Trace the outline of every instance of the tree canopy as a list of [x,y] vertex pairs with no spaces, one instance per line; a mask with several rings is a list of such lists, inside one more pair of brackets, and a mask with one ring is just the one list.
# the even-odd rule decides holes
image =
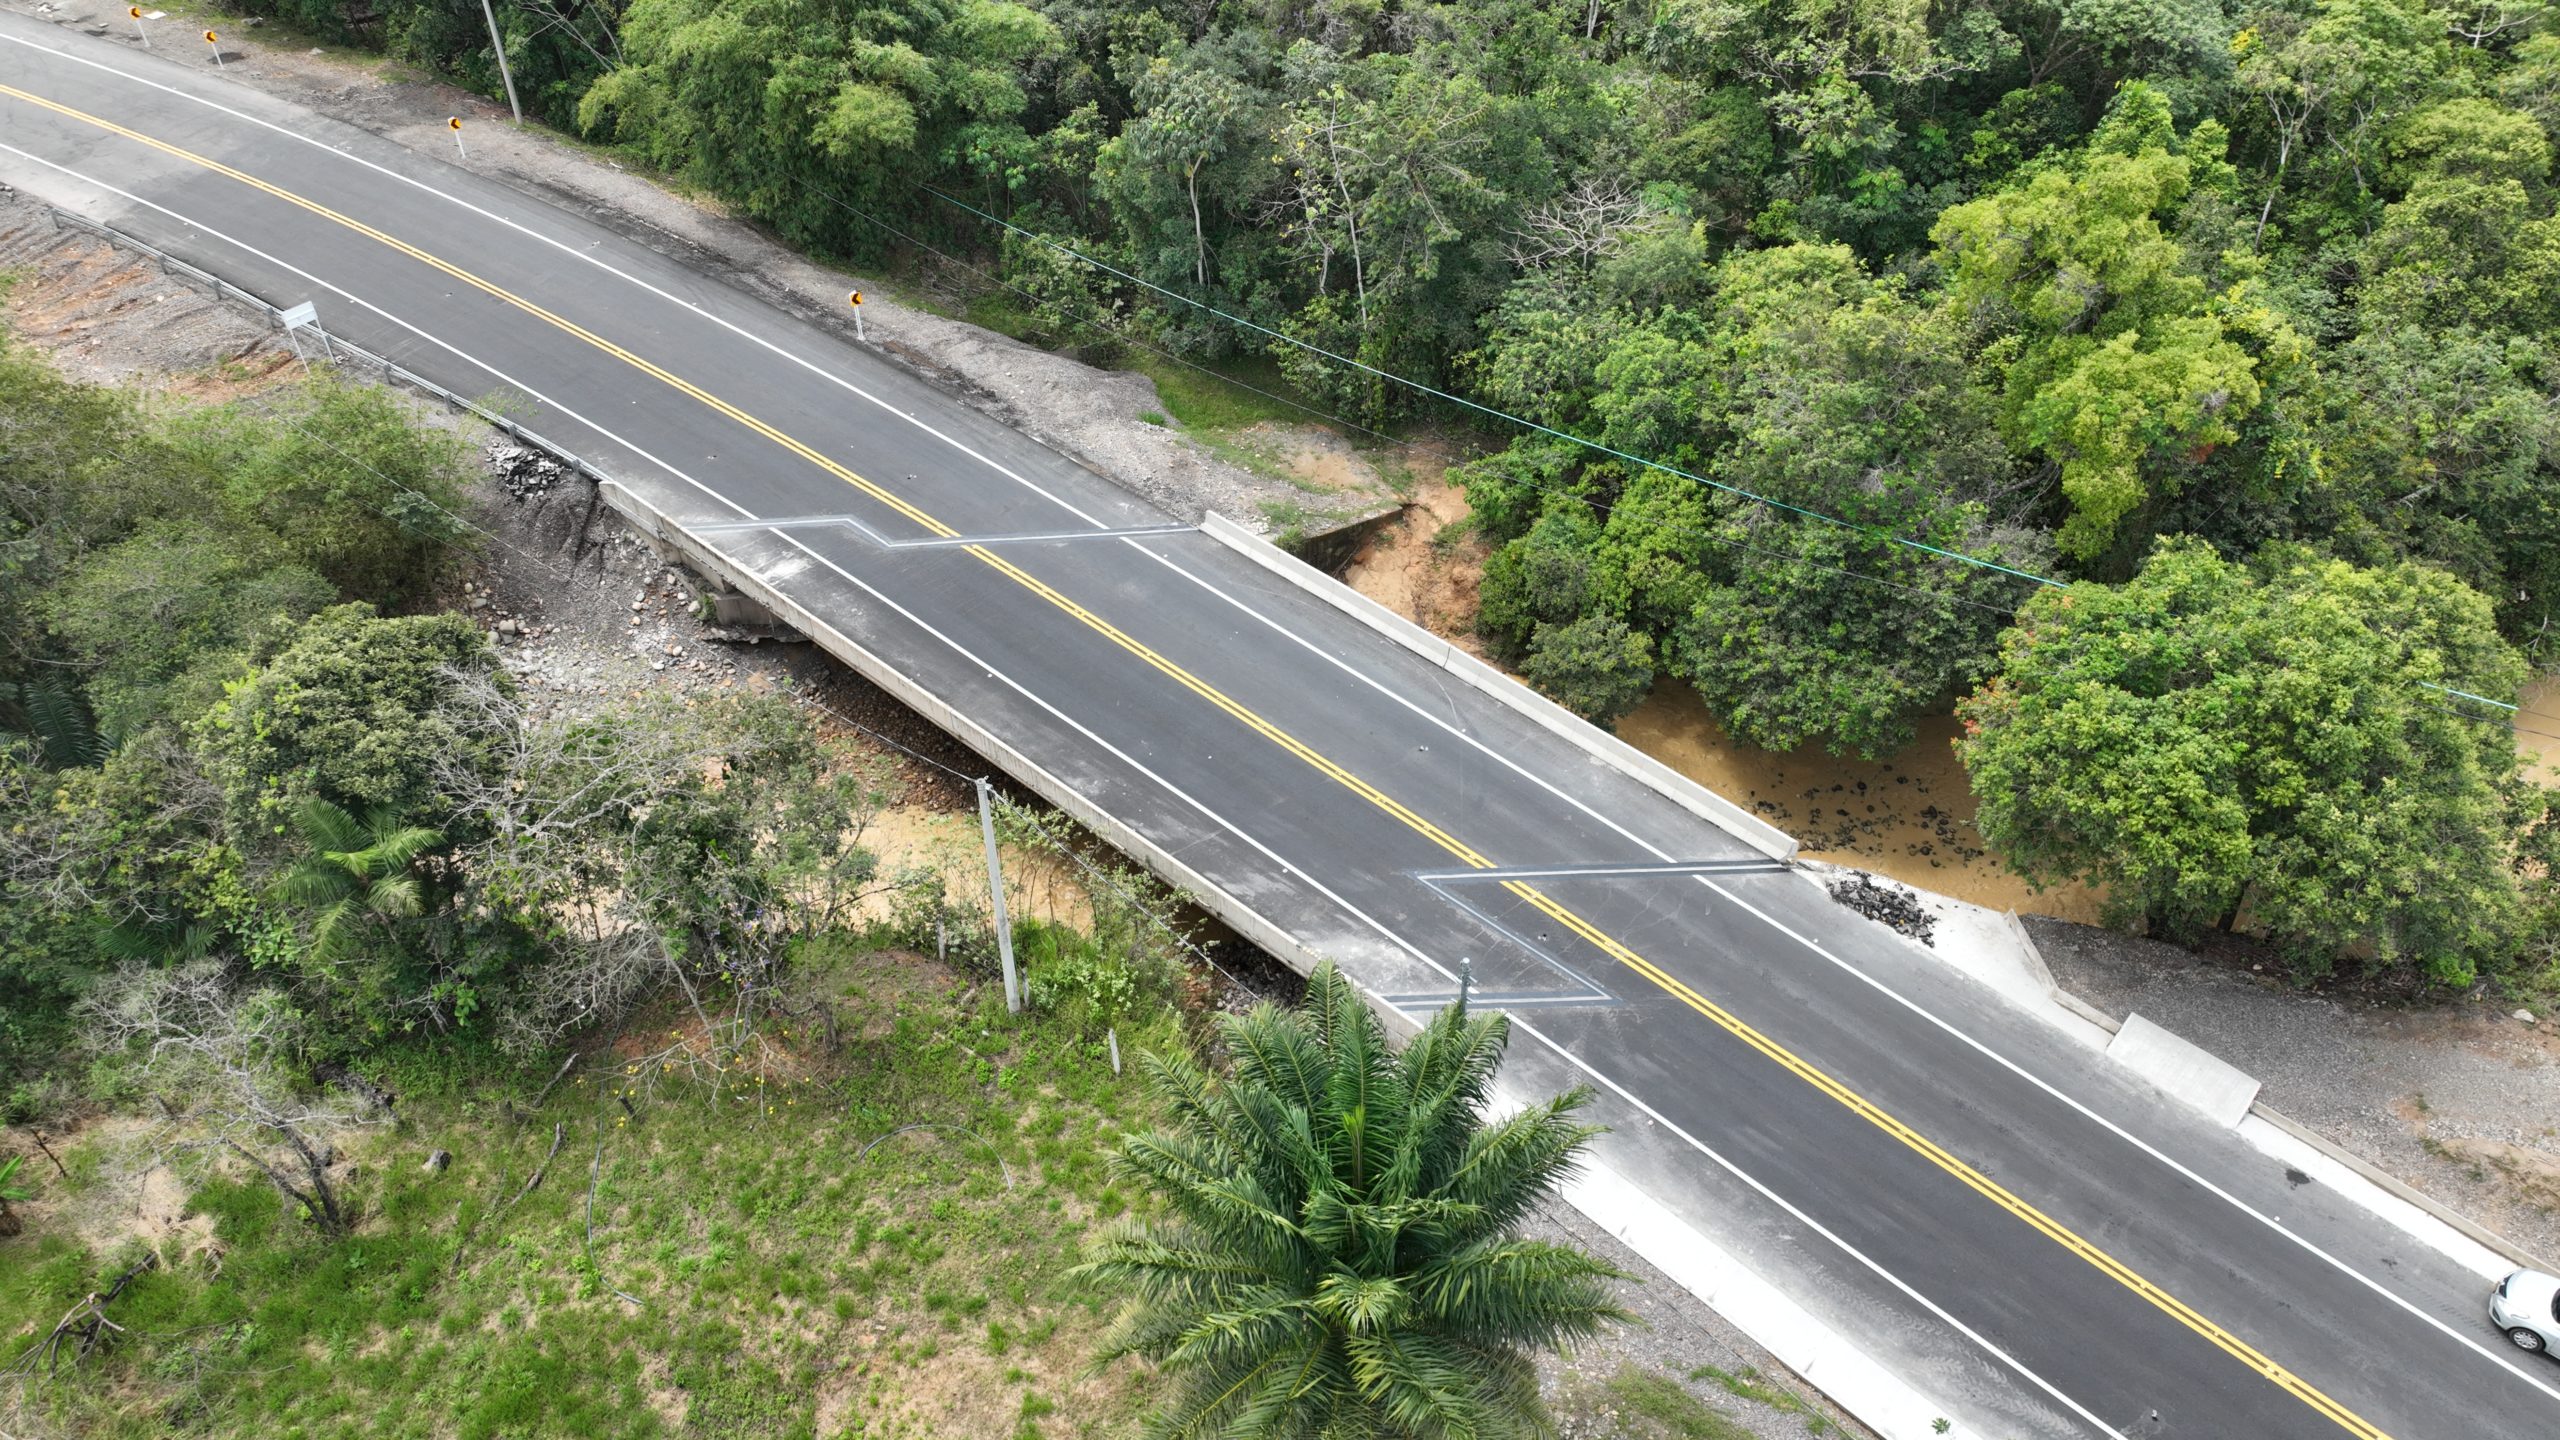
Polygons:
[[1165,1367],[1175,1381],[1151,1434],[1529,1436],[1546,1431],[1529,1353],[1627,1318],[1607,1294],[1613,1269],[1580,1251],[1514,1233],[1595,1132],[1571,1117],[1588,1098],[1578,1090],[1490,1122],[1485,1113],[1508,1034],[1507,1019],[1447,1006],[1399,1051],[1356,988],[1329,964],[1313,973],[1300,1011],[1263,1004],[1247,1015],[1218,1017],[1234,1070],[1214,1076],[1186,1054],[1148,1056],[1147,1073],[1168,1117],[1163,1128],[1128,1136],[1114,1155],[1115,1171],[1159,1199],[1163,1212],[1122,1219],[1097,1238],[1083,1275],[1128,1297],[1105,1356],[1140,1355]]
[[2434,980],[2460,984],[2512,957],[2519,935],[2522,839],[2542,819],[2544,796],[2515,779],[2513,743],[2505,725],[2445,705],[2446,687],[2516,684],[2522,666],[2497,635],[2487,601],[2440,572],[2406,562],[2365,569],[2294,546],[2272,547],[2247,564],[2225,561],[2194,541],[2164,542],[2125,585],[2085,585],[2030,601],[2006,641],[2000,677],[1964,703],[1962,754],[1980,801],[1984,836],[2040,883],[2099,882],[2122,913],[2173,937],[2247,917],[2316,975],[2341,959],[2372,969],[2408,964]]

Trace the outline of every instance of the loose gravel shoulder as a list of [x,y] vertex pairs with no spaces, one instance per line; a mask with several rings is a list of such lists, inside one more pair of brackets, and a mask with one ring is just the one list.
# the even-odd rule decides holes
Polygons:
[[2414,1010],[2374,1002],[2306,994],[2241,960],[2225,964],[2167,944],[2042,917],[2025,919],[2057,984],[2117,1019],[2135,1011],[2261,1079],[2263,1101],[2532,1252],[2560,1263],[2560,1026],[2548,1015],[2469,1004]]

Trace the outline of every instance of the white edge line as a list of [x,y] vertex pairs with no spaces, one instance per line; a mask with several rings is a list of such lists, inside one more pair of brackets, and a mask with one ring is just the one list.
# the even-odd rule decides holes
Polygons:
[[[323,152],[365,167],[395,181],[434,195],[490,221],[505,226],[559,251],[560,253],[585,262],[659,298],[697,315],[872,404],[884,412],[905,420],[924,432],[1090,524],[1102,527],[1104,523],[1088,512],[1015,471],[1012,468],[994,460],[917,417],[911,412],[894,407],[870,392],[804,358],[791,352],[681,297],[677,297],[594,256],[592,253],[568,245],[563,241],[479,206],[458,196],[427,183],[426,181],[405,175],[348,150],[343,150],[306,135],[301,134],[258,116],[255,116],[200,95],[119,68],[75,54],[68,50],[38,44],[36,41],[22,36],[0,35],[0,39],[33,50],[41,51],[83,66],[137,83],[163,92],[188,102],[219,111],[234,118],[264,128],[284,137],[308,145]],[[2369,1288],[2391,1300],[2457,1341],[2460,1342],[2499,1364],[2529,1384],[2532,1384],[2552,1397],[2560,1400],[2560,1391],[2526,1374],[2517,1367],[2476,1340],[2461,1335],[2443,1322],[2421,1310],[2412,1303],[2293,1232],[2283,1228],[2278,1222],[2233,1197],[2230,1193],[2200,1176],[2179,1162],[2172,1160],[2158,1149],[2124,1131],[2118,1126],[1991,1049],[1980,1041],[1822,948],[1820,945],[1791,930],[1756,909],[1747,905],[1743,907],[1768,922],[1770,925],[1831,960],[1835,965],[1839,965],[1880,992],[1902,1004],[1921,1017],[1930,1020],[1933,1023],[2100,1124],[2196,1183],[2277,1232],[2283,1234],[2311,1253],[2358,1280]],[[721,503],[729,505],[732,509],[737,509],[741,514],[749,513],[729,500],[712,492],[678,469],[647,455],[647,452],[620,440],[620,437],[613,436],[617,443],[623,443],[629,450],[653,461],[668,472],[684,479],[691,484],[703,490],[705,493],[714,495],[714,498],[719,499]],[[380,309],[293,266],[281,267],[382,315]],[[567,408],[553,403],[554,408],[587,424],[599,433],[612,436],[612,432],[586,421]],[[1279,862],[1291,869],[1291,872],[1305,878],[1337,903],[1343,903],[1330,890],[1313,881],[1311,877],[1304,877],[1303,873],[1286,866],[1286,862]],[[832,569],[838,569],[838,573],[845,573],[797,541],[790,541]],[[453,352],[495,375],[501,373],[485,364],[459,351]],[[1730,900],[1736,898],[1724,889],[1707,881],[1706,876],[1695,877]],[[100,186],[113,192],[149,206],[149,202],[107,186]],[[10,148],[24,157],[39,163],[51,164],[23,151],[16,151],[14,147],[0,147],[0,148]],[[236,241],[227,241],[250,253],[261,253]],[[1025,695],[1046,707],[1047,704],[1025,691]],[[272,263],[283,264],[270,256],[262,256]],[[173,218],[180,218],[182,223],[194,224],[192,221],[185,221],[183,217],[176,217],[173,212],[163,212],[172,213]],[[206,233],[219,234],[209,228],[201,226],[195,227],[206,230]],[[1445,722],[1433,721],[1444,729],[1449,729]],[[1427,719],[1430,716],[1413,706],[1417,714],[1424,714]],[[1259,618],[1259,612],[1253,612],[1250,607],[1241,607],[1256,615]],[[77,175],[77,172],[64,170],[66,174]],[[527,389],[526,393],[538,393]],[[1645,848],[1655,849],[1648,844]],[[1271,857],[1277,862],[1277,855]],[[434,337],[424,337],[433,341]],[[1655,850],[1655,853],[1662,854],[1663,852]],[[89,181],[97,185],[100,182]],[[161,207],[150,206],[158,210]],[[1206,587],[1215,591],[1215,587]],[[856,584],[862,584],[863,582],[855,581]],[[444,342],[434,341],[441,345]],[[516,382],[508,381],[510,384],[515,384]],[[1352,908],[1345,904],[1346,909]],[[1236,832],[1242,837],[1242,832]],[[1463,733],[1463,732],[1453,732],[1453,733]],[[1340,661],[1335,661],[1340,664]]]
[[[1862,968],[1740,898],[1707,873],[1690,877],[1740,908],[2055,1099],[2129,1145],[2436,1330],[2558,1401],[2560,1389],[2530,1374],[2497,1349],[2463,1333],[2394,1290],[2189,1167]],[[1673,854],[1631,832],[1617,822],[1371,676],[1343,658],[1325,650],[1167,556],[1134,541],[1125,542],[1247,614],[1422,718],[1668,863]],[[2468,1270],[2461,1257],[2430,1245],[2446,1259]]]
[[[443,200],[488,221],[506,227],[712,323],[909,424],[1093,526],[1107,528],[1105,522],[1033,480],[858,385],[744,327],[611,264],[596,255],[415,177],[405,175],[380,163],[202,95],[23,36],[0,34],[0,39],[142,85],[249,123]],[[412,157],[418,153],[384,140]]]
[[[829,559],[800,543],[786,532],[768,531],[876,598],[972,664],[1031,701],[1165,791],[1183,801],[1224,830],[1270,858],[1288,874],[1296,876],[1343,911],[1453,984],[1458,978],[1441,963],[1372,916],[1274,852],[1214,810],[1104,740],[1010,676],[988,665],[971,651]],[[337,294],[502,381],[661,468],[741,515],[752,517],[750,512],[681,470],[669,465],[607,428],[586,419],[580,412],[554,401],[538,389],[523,385],[496,367],[394,315],[375,304],[212,227],[198,223],[170,209],[52,161],[0,142],[2,150],[153,210]],[[1885,1279],[1891,1286],[1910,1296],[2044,1392],[2060,1397],[2060,1392],[2040,1376],[1951,1317],[1909,1285],[1817,1225],[1815,1231]],[[1762,1183],[1666,1120],[1661,1122],[1685,1142],[1801,1220],[1803,1216]],[[1655,1114],[1622,1087],[1516,1016],[1513,1021],[1553,1051],[1650,1114]],[[1411,1012],[1388,1002],[1364,985],[1376,1003],[1395,1013],[1409,1017]],[[2084,1416],[2087,1412],[2062,1396],[2063,1403]],[[750,567],[741,566],[743,572],[754,573]],[[628,489],[621,481],[608,481]]]
[[1678,1138],[1808,1229],[1818,1235],[2021,1376],[2105,1435],[2125,1440],[2123,1435],[1985,1336],[1963,1322],[1779,1194],[1538,1029],[1526,1019],[1513,1015],[1510,1022]]

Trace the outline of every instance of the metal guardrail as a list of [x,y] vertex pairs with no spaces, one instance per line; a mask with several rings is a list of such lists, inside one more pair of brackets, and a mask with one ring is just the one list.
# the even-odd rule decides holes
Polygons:
[[44,208],[58,230],[68,229],[90,234],[116,249],[133,251],[151,257],[164,275],[207,288],[218,300],[236,303],[259,313],[289,336],[309,335],[318,340],[331,363],[372,368],[382,380],[429,395],[452,409],[471,412],[509,436],[517,444],[546,453],[592,483],[613,479],[572,451],[475,398],[455,392],[381,355],[336,336],[317,324],[290,326],[285,309],[161,248],[106,223],[49,205]]

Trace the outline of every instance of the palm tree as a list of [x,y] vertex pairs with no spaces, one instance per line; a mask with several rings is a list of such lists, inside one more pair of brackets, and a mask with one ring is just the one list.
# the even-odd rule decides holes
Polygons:
[[294,811],[294,825],[312,851],[277,881],[272,893],[286,902],[312,910],[312,952],[323,961],[339,958],[364,917],[409,918],[424,913],[427,899],[426,884],[414,867],[419,857],[444,841],[439,831],[404,824],[389,807],[371,810],[361,822],[335,803],[312,796]]
[[1130,1297],[1096,1364],[1132,1354],[1158,1363],[1176,1383],[1148,1429],[1153,1436],[1336,1437],[1494,1440],[1550,1434],[1528,1354],[1628,1318],[1607,1288],[1622,1273],[1577,1249],[1515,1237],[1513,1227],[1567,1173],[1597,1128],[1571,1118],[1589,1097],[1579,1088],[1488,1125],[1484,1111],[1508,1036],[1507,1019],[1445,1008],[1399,1053],[1352,985],[1329,964],[1317,969],[1301,1011],[1262,1005],[1244,1017],[1218,1017],[1233,1073],[1216,1078],[1186,1055],[1147,1057],[1146,1074],[1170,1114],[1167,1128],[1124,1139],[1113,1168],[1163,1202],[1161,1218],[1127,1218],[1101,1236],[1079,1274]]

